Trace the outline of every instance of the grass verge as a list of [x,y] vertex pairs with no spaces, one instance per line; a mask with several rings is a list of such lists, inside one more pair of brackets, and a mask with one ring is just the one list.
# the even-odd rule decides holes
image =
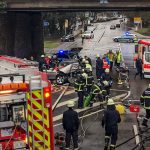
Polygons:
[[150,28],[141,28],[143,29],[139,29],[137,32],[141,34],[146,36],[150,36]]
[[44,48],[48,48],[51,49],[55,48],[59,46],[59,42],[57,41],[44,41]]

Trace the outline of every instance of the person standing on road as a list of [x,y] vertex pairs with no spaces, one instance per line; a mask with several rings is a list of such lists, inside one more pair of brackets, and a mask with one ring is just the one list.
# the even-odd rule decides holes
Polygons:
[[122,55],[120,50],[117,50],[116,53],[116,58],[115,63],[117,67],[121,67],[120,66],[122,59]]
[[96,75],[97,79],[99,79],[103,73],[104,72],[103,65],[103,61],[97,53],[96,59],[97,57],[96,62]]
[[78,108],[81,109],[83,108],[83,104],[84,94],[85,80],[83,76],[80,74],[79,74],[75,82],[75,91],[77,92],[78,96]]
[[43,73],[44,67],[46,67],[46,63],[44,58],[46,57],[43,55],[41,55],[41,57],[39,61],[39,71],[42,71]]
[[110,71],[112,71],[113,65],[113,63],[115,59],[115,54],[111,51],[113,50],[109,50],[109,53],[108,51],[107,56],[110,62]]
[[146,115],[144,119],[143,120],[142,125],[146,127],[148,127],[147,123],[149,118],[150,118],[150,83],[149,86],[142,94],[140,98],[141,102],[142,106],[143,105],[146,112]]
[[[107,110],[105,110],[103,115],[102,122],[102,127],[104,128],[105,125],[105,145],[104,150],[108,150],[109,145],[109,141],[110,142],[110,148],[109,150],[115,150],[116,142],[117,142],[118,130],[118,123],[122,122],[121,121],[120,115],[118,111],[116,109],[115,104],[113,100],[114,99],[108,99],[107,106]],[[111,140],[111,143],[110,141]]]
[[68,110],[63,113],[63,120],[62,118],[63,127],[66,132],[66,140],[65,138],[66,146],[66,150],[70,150],[70,146],[71,138],[72,136],[73,142],[74,150],[78,150],[78,135],[79,123],[80,125],[78,114],[77,112],[73,110],[74,105],[74,101],[68,101],[68,105],[67,103]]
[[141,60],[139,56],[136,61],[136,65],[137,73],[135,75],[134,79],[136,79],[136,76],[139,75],[140,75],[140,78],[143,79],[142,67],[143,63],[142,62],[142,58]]

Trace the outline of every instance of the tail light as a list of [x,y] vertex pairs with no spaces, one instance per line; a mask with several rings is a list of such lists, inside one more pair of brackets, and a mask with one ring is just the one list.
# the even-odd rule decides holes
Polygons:
[[50,87],[45,87],[47,88],[44,88],[43,96],[44,96],[45,107],[48,107],[48,109],[51,105],[51,91]]

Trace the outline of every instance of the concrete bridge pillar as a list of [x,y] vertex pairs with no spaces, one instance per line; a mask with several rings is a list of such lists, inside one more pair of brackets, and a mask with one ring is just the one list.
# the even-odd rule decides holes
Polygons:
[[5,14],[0,14],[0,54],[5,54],[22,58],[27,58],[29,59],[32,55],[35,59],[36,58],[42,53],[43,53],[44,46],[43,37],[43,25],[42,16],[40,12],[9,12]]

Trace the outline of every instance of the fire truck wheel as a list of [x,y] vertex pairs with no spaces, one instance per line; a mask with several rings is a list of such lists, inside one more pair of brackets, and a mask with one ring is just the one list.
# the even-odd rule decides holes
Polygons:
[[56,83],[59,85],[61,85],[65,83],[65,77],[61,75],[58,75],[56,78]]

